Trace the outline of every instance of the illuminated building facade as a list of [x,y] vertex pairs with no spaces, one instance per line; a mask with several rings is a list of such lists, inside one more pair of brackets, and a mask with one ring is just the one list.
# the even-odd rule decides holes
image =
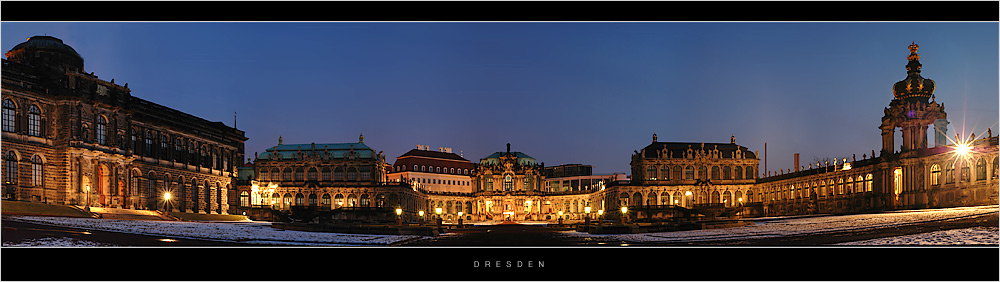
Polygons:
[[[232,188],[231,180],[236,176],[236,166],[244,156],[244,132],[217,122],[212,122],[133,96],[128,86],[100,79],[95,75],[84,70],[83,58],[71,47],[52,36],[35,36],[9,50],[3,63],[3,123],[2,142],[3,198],[82,206],[139,209],[162,209],[201,213],[228,213],[228,193]],[[164,193],[172,193],[171,202],[164,202]]]
[[475,169],[473,163],[461,156],[452,152],[452,148],[441,148],[437,151],[431,151],[427,146],[419,145],[417,147],[398,157],[390,167],[388,177],[389,181],[413,183],[417,187],[426,191],[466,193],[472,192],[472,183],[470,175]]
[[[281,192],[268,194],[283,208],[300,204],[334,208],[353,205],[367,207],[402,207],[410,217],[424,210],[426,217],[435,217],[439,208],[443,219],[536,221],[583,220],[587,215],[619,218],[623,206],[636,212],[628,218],[642,219],[678,216],[679,211],[725,216],[761,216],[867,212],[900,209],[996,204],[998,197],[998,139],[989,132],[985,137],[955,138],[954,144],[946,144],[945,137],[947,122],[943,104],[938,104],[933,96],[934,82],[921,76],[916,44],[910,47],[907,78],[893,85],[894,98],[886,109],[880,127],[884,142],[881,152],[836,159],[831,162],[799,164],[796,157],[795,169],[779,173],[761,172],[758,153],[736,143],[734,135],[728,143],[659,142],[655,133],[650,144],[631,155],[631,180],[621,175],[590,175],[593,169],[582,164],[547,167],[527,154],[509,150],[494,153],[473,163],[443,149],[435,152],[423,147],[407,152],[390,166],[362,142],[352,144],[278,146],[262,155],[255,164],[259,187],[277,186]],[[371,167],[372,173],[365,181],[339,180],[336,166]],[[347,153],[328,153],[333,148],[361,151],[359,160],[342,159]],[[935,128],[935,147],[927,148],[927,131],[932,123]],[[903,144],[896,152],[893,140],[896,127],[901,128]],[[468,179],[468,185],[436,184],[452,178],[459,184]],[[338,196],[359,201],[341,203]],[[329,181],[324,170],[334,171]],[[310,171],[316,171],[319,176],[310,179]],[[288,156],[276,159],[279,152]],[[319,165],[331,161],[339,164]],[[376,173],[378,167],[389,167]]]

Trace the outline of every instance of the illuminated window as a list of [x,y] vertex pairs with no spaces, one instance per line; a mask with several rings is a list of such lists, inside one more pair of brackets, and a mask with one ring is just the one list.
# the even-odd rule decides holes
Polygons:
[[871,192],[872,190],[872,181],[873,177],[872,174],[868,174],[866,175],[865,190],[867,192]]
[[646,172],[647,180],[656,180],[656,170],[655,166],[650,166],[647,166]]
[[513,183],[511,175],[506,175],[504,179],[503,186],[503,190],[506,191],[513,191]]
[[660,170],[660,175],[661,179],[665,180],[669,180],[670,178],[670,166],[668,165],[663,165]]
[[18,179],[18,161],[16,153],[13,151],[9,151],[3,156],[4,165],[3,184],[16,184]]
[[331,204],[331,198],[329,194],[324,194],[321,199],[321,204],[326,207],[329,208]]
[[962,166],[960,174],[961,176],[961,181],[965,182],[969,182],[970,181],[971,171],[969,165],[969,161],[962,161]]
[[317,199],[317,198],[316,194],[310,194],[308,198],[308,204],[311,206],[315,206],[318,204]]
[[16,107],[12,100],[8,99],[4,99],[2,103],[2,128],[4,132],[16,132]]
[[43,166],[42,159],[38,155],[34,155],[31,160],[32,182],[32,186],[43,186]]
[[941,170],[939,165],[935,164],[931,166],[931,172],[930,179],[931,185],[940,185],[940,179]]
[[295,205],[298,206],[305,205],[304,199],[305,201],[304,195],[300,193],[297,193],[295,196]]

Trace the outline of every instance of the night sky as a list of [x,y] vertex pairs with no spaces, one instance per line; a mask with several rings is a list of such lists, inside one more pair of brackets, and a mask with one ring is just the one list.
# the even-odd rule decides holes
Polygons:
[[654,132],[660,141],[728,143],[732,134],[738,143],[762,154],[767,142],[768,170],[792,169],[793,153],[799,153],[803,164],[826,158],[848,158],[881,150],[879,121],[892,98],[891,85],[906,77],[907,45],[919,43],[923,77],[936,81],[936,101],[943,102],[951,123],[948,134],[984,135],[988,127],[998,134],[998,68],[998,26],[996,22],[780,23],[643,22],[627,23],[566,22],[554,23],[473,22],[459,23],[405,22],[361,23],[333,22],[188,22],[104,22],[5,22],[0,25],[4,52],[35,34],[59,37],[84,57],[86,71],[130,88],[133,95],[209,120],[234,126],[246,132],[248,157],[276,144],[280,135],[286,144],[356,142],[363,132],[366,144],[386,155],[389,162],[419,144],[434,148],[449,147],[473,162],[507,147],[530,155],[548,166],[573,163],[593,164],[595,173],[629,172],[630,155],[650,143]]

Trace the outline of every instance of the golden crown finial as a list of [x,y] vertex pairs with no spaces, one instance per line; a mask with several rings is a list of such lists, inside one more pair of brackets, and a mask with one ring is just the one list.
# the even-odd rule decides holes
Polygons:
[[919,49],[919,45],[917,45],[914,40],[908,47],[910,54],[907,58],[912,61],[912,60],[916,60],[920,58],[919,54],[917,54],[917,50]]

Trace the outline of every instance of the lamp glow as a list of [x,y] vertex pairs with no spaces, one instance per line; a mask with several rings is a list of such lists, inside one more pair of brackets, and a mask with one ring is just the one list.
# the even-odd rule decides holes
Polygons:
[[621,206],[621,212],[624,214],[628,212],[628,208],[627,206],[623,206],[622,208]]
[[589,207],[585,207],[584,209],[585,213],[589,214],[591,211],[591,207],[587,206]]
[[170,200],[171,198],[171,194],[169,192],[165,192],[167,193],[164,193],[164,200]]
[[397,208],[396,210],[395,208],[395,213],[398,215],[396,216],[401,215],[402,211],[402,209],[401,208]]

